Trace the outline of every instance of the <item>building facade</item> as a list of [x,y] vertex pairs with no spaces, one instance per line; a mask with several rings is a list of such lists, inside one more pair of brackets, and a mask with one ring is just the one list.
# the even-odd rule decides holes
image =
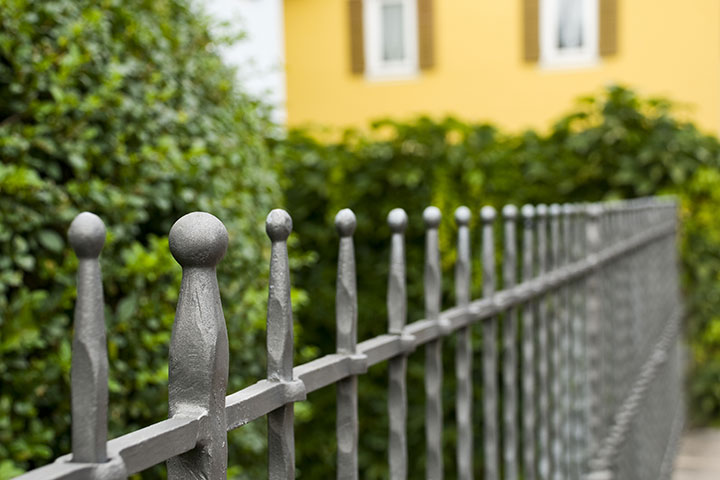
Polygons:
[[620,82],[646,95],[666,96],[684,107],[683,111],[705,131],[720,133],[720,2],[713,0],[438,0],[284,0],[285,60],[288,126],[318,125],[336,127],[363,126],[380,117],[408,118],[421,114],[440,116],[451,114],[472,121],[489,121],[508,129],[543,128],[569,108],[578,96],[596,93],[607,85]]

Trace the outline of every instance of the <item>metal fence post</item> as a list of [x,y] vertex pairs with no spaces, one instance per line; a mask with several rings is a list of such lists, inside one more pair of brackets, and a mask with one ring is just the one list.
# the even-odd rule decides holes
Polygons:
[[[600,326],[602,312],[601,293],[601,273],[598,269],[587,278],[585,295],[586,299],[586,360],[584,366],[587,371],[586,387],[587,391],[587,415],[588,435],[587,443],[588,453],[597,452],[601,441],[600,437],[602,417],[600,408],[600,352],[599,348]],[[587,253],[591,255],[595,254],[601,249],[601,236],[600,221],[602,213],[602,207],[597,204],[590,204],[586,211],[586,228],[585,232]]]
[[71,374],[72,448],[74,462],[101,463],[106,461],[108,390],[108,363],[104,311],[102,279],[99,262],[99,256],[105,242],[106,232],[104,224],[100,218],[90,212],[83,212],[74,219],[68,231],[69,241],[79,260],[77,276],[77,299],[74,316],[74,329]]
[[[267,319],[267,377],[270,382],[291,382],[293,378],[293,323],[291,297],[291,287],[287,245],[287,241],[293,226],[291,217],[285,210],[275,209],[269,213],[266,222],[266,231],[272,243],[270,267]],[[270,480],[292,480],[295,476],[294,420],[294,403],[287,403],[268,415],[268,475]]]
[[[472,367],[473,354],[472,347],[471,324],[458,329],[455,361],[457,386],[456,403],[457,435],[457,466],[459,480],[473,480],[473,460],[474,452],[472,412],[473,398]],[[470,237],[469,224],[471,216],[471,212],[469,208],[462,206],[455,210],[455,220],[458,228],[457,249],[457,258],[455,268],[455,286],[456,306],[467,307],[471,298],[471,270]]]
[[[426,397],[426,435],[427,449],[426,466],[426,479],[431,480],[442,480],[443,474],[442,434],[443,430],[442,391],[443,372],[442,367],[442,336],[427,343],[425,349],[425,373],[424,377]],[[441,212],[437,207],[429,206],[423,211],[423,218],[426,229],[424,281],[425,311],[426,319],[438,322],[438,328],[442,331],[446,326],[442,324],[439,315],[441,308],[441,277],[438,229],[441,219]]]
[[[572,371],[575,367],[572,357],[572,317],[573,313],[572,296],[572,285],[568,284],[560,290],[560,302],[562,306],[561,325],[561,363],[564,376],[561,380],[563,385],[562,398],[563,422],[563,469],[567,479],[572,477],[572,457],[577,446],[572,440],[572,430],[574,419],[572,412]],[[571,247],[573,240],[572,224],[575,212],[574,206],[570,204],[562,204],[562,223],[563,253],[561,261],[562,266],[569,264],[572,260],[572,252]]]
[[[538,368],[538,387],[539,391],[538,400],[539,415],[538,422],[538,472],[540,480],[549,480],[551,473],[551,445],[550,422],[551,418],[550,393],[550,351],[548,341],[550,322],[547,295],[543,295],[537,302],[537,320],[538,342],[537,348]],[[536,208],[537,221],[536,225],[538,257],[538,275],[546,274],[548,270],[547,215],[549,210],[545,204],[539,204]]]
[[[407,359],[406,355],[400,355],[389,360],[389,380],[388,407],[390,428],[389,441],[389,456],[390,478],[394,480],[405,480],[407,476],[407,390],[406,381]],[[389,333],[398,335],[402,338],[406,322],[407,308],[404,234],[408,221],[407,215],[403,209],[397,208],[388,213],[388,223],[392,232],[391,241],[390,263],[387,298],[387,304],[389,327]]]
[[[505,313],[502,331],[503,347],[502,375],[503,383],[503,408],[504,432],[503,439],[504,479],[509,480],[517,480],[517,357],[516,348],[518,324],[517,307],[509,307]],[[519,209],[514,205],[504,205],[502,212],[504,223],[503,281],[505,289],[509,289],[516,285],[517,252],[516,241],[516,223]]]
[[[535,371],[536,367],[535,344],[536,323],[535,318],[537,301],[533,300],[526,303],[523,308],[522,345],[522,404],[523,434],[522,438],[523,450],[523,480],[535,480],[536,476],[535,458],[536,454],[536,406]],[[523,262],[522,279],[525,283],[534,277],[534,225],[535,209],[532,205],[526,204],[520,209],[523,220]]]
[[167,461],[169,480],[184,480],[190,478],[217,480],[226,478],[227,464],[227,453],[225,399],[228,376],[228,339],[216,275],[216,266],[224,255],[228,244],[228,234],[223,224],[215,217],[207,213],[195,212],[181,217],[173,226],[169,234],[170,252],[183,269],[182,280],[169,351],[169,375],[168,392],[170,417],[195,416],[204,416],[202,433],[194,449]]
[[[340,236],[336,290],[336,309],[337,353],[351,355],[356,354],[357,334],[357,298],[356,269],[353,236],[356,226],[356,218],[351,209],[343,209],[335,216],[335,227]],[[358,403],[357,376],[353,375],[337,382],[337,420],[336,425],[337,447],[337,480],[358,480]]]
[[[550,295],[552,299],[552,316],[548,318],[551,328],[551,333],[552,397],[552,426],[551,430],[552,438],[552,479],[557,480],[567,480],[563,468],[563,431],[562,426],[563,416],[562,383],[564,377],[562,361],[562,296],[556,289]],[[560,253],[560,220],[561,208],[559,204],[553,204],[549,206],[550,224],[551,271],[555,271],[561,266]]]
[[[498,451],[499,441],[499,433],[497,416],[498,406],[497,355],[497,317],[490,317],[483,320],[482,328],[483,344],[483,437],[485,472],[485,478],[489,480],[499,479]],[[489,205],[481,208],[482,236],[483,298],[493,297],[495,290],[495,255],[493,225],[496,217],[496,210]]]

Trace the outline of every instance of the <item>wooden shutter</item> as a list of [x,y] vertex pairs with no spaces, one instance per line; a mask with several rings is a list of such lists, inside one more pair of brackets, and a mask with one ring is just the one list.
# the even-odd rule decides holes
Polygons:
[[536,62],[540,59],[539,36],[539,0],[521,0],[523,11],[523,46],[524,50],[523,55],[525,61],[530,62]]
[[434,51],[434,27],[433,4],[433,0],[417,0],[418,28],[418,43],[419,65],[420,69],[425,70],[432,68],[435,64]]
[[617,0],[599,0],[599,52],[601,56],[607,56],[617,54],[617,35],[618,11]]
[[363,32],[363,0],[348,0],[349,37],[351,72],[354,74],[363,74],[365,69],[365,64]]

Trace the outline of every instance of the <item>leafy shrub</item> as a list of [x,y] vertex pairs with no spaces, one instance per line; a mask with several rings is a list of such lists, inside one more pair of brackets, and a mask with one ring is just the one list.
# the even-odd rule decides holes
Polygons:
[[[361,340],[387,330],[385,303],[389,230],[384,222],[388,210],[402,205],[411,217],[407,235],[409,322],[422,317],[423,207],[434,203],[444,214],[440,237],[444,269],[444,307],[453,303],[451,284],[455,232],[452,212],[457,205],[466,204],[476,213],[482,205],[592,201],[673,193],[681,197],[683,279],[686,298],[687,328],[692,351],[691,416],[697,424],[720,419],[720,260],[720,224],[713,215],[720,207],[720,145],[716,138],[702,134],[693,125],[676,120],[667,101],[641,98],[625,88],[613,87],[596,97],[583,99],[575,110],[558,121],[545,135],[531,131],[516,135],[505,135],[489,125],[474,125],[450,118],[438,121],[423,117],[405,124],[388,120],[375,123],[369,132],[348,131],[340,141],[330,144],[318,143],[308,132],[296,131],[274,148],[286,159],[284,188],[289,209],[295,220],[299,248],[314,253],[315,263],[299,270],[294,283],[309,291],[313,301],[297,312],[307,340],[327,354],[334,350],[334,327],[327,314],[333,311],[337,239],[332,230],[332,218],[339,208],[354,208],[358,218],[355,240],[358,263],[359,314],[358,333]],[[361,379],[360,404],[362,478],[386,478],[387,425],[385,401],[386,373],[382,367]],[[299,425],[298,438],[312,434],[312,447],[298,452],[299,469],[311,478],[327,477],[334,468],[334,417],[325,413],[334,410],[334,393],[332,389],[314,394],[315,412]],[[422,350],[411,356],[409,370],[409,449],[412,453],[410,478],[424,477]],[[448,340],[445,359],[446,463],[452,479],[454,462],[452,340]],[[474,295],[479,296],[481,287],[475,278]],[[476,389],[480,385],[479,368],[476,368]],[[480,238],[475,224],[472,238]],[[475,468],[481,476],[480,459]]]
[[[230,233],[230,247],[218,271],[231,344],[230,389],[235,390],[264,375],[264,366],[256,362],[264,345],[267,240],[263,227],[264,217],[281,197],[265,142],[269,127],[261,107],[236,88],[233,72],[221,64],[207,31],[207,21],[184,0],[0,0],[0,34],[0,346],[0,478],[7,478],[22,469],[35,467],[69,451],[69,376],[76,261],[66,242],[66,231],[72,218],[83,209],[95,212],[105,221],[109,233],[102,257],[110,365],[110,437],[131,431],[167,417],[167,352],[181,272],[168,250],[167,234],[175,219],[192,210],[207,210],[223,220]],[[231,442],[231,454],[252,458],[263,453],[259,423]]]

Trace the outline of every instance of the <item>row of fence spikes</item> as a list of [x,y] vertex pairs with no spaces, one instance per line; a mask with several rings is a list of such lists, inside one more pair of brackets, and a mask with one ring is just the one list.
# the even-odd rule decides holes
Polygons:
[[[193,212],[176,221],[169,234],[170,251],[184,270],[170,347],[168,391],[170,415],[204,417],[202,432],[195,449],[167,462],[170,479],[199,477],[224,478],[227,466],[225,403],[229,360],[227,334],[215,269],[228,247],[228,234],[221,221],[206,212]],[[98,260],[106,235],[104,224],[96,215],[86,212],[77,216],[68,230],[69,241],[79,260],[77,277],[78,293],[75,315],[72,367],[72,434],[73,462],[101,463],[107,460],[107,361],[101,273]],[[406,360],[414,342],[403,332],[407,321],[406,277],[404,235],[409,220],[403,208],[391,210],[387,219],[392,233],[387,301],[389,333],[399,335],[407,353],[390,360],[390,478],[407,478],[407,421]],[[293,336],[287,239],[293,228],[289,213],[279,209],[269,212],[265,227],[272,244],[269,281],[267,327],[268,381],[293,382]],[[357,297],[353,235],[357,222],[351,209],[340,210],[335,222],[340,238],[336,303],[337,353],[354,355],[357,343]],[[458,463],[462,478],[472,478],[471,366],[472,356],[468,329],[460,332],[462,338],[455,358],[462,381],[458,385],[457,412],[462,443],[458,451]],[[442,411],[438,385],[442,384],[441,340],[428,345],[426,389],[431,399],[428,403],[428,471],[438,478],[442,477],[442,456],[439,449],[442,436]],[[294,478],[293,409],[290,403],[268,414],[270,479]],[[338,424],[351,426],[347,431],[338,425],[338,478],[357,478],[357,383],[352,377],[338,396],[343,412],[338,411]],[[447,328],[439,318],[441,281],[437,230],[441,219],[439,208],[428,206],[423,215],[426,227],[425,299],[427,319],[437,321],[441,331]],[[458,230],[458,252],[456,266],[456,304],[467,305],[470,300],[470,243],[468,226],[471,214],[467,207],[460,207],[454,212]],[[483,244],[483,296],[490,297],[495,290],[493,224],[497,211],[489,206],[481,208]],[[595,218],[601,214],[601,205],[566,207],[554,204],[549,207],[525,205],[519,212],[529,225],[536,217],[538,221],[581,212]],[[492,478],[498,472],[496,444],[498,428],[495,420],[486,425],[486,473]],[[486,370],[485,414],[497,412],[497,377]],[[508,205],[503,210],[507,232],[514,246],[514,225],[519,209]],[[497,338],[493,321],[483,322],[485,339]],[[552,267],[558,267],[559,253],[554,243]],[[538,258],[540,274],[548,269],[542,254]],[[644,209],[652,202],[636,201],[631,208]],[[552,238],[558,238],[557,221],[551,221]],[[514,282],[513,274],[506,268],[505,279]],[[483,363],[487,369],[497,365],[492,359]],[[538,242],[543,246],[545,233],[538,232]]]

